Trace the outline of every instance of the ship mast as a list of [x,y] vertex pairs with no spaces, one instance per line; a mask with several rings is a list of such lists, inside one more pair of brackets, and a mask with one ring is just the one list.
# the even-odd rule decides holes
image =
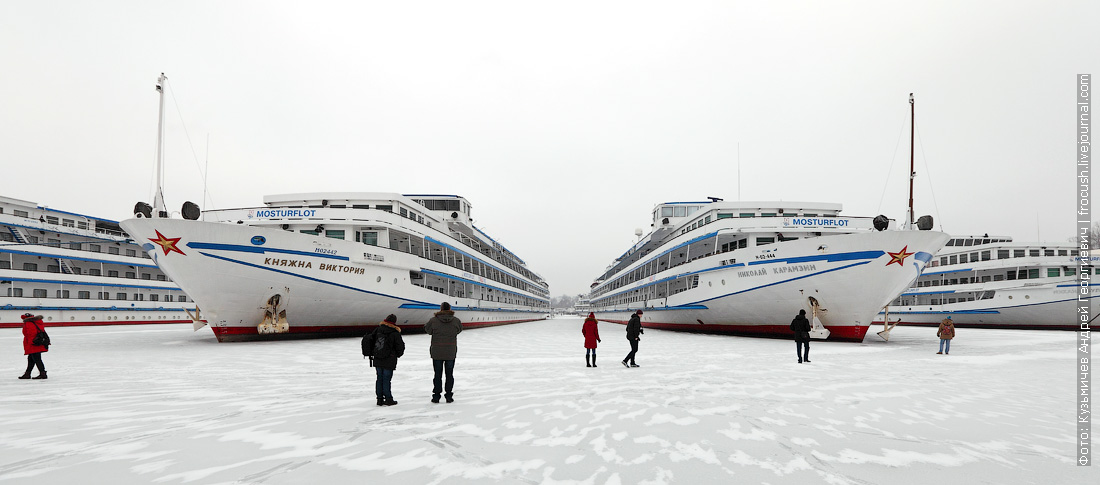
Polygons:
[[167,218],[168,214],[165,207],[163,192],[163,147],[162,143],[163,135],[164,90],[163,87],[167,79],[163,72],[157,80],[156,89],[159,94],[159,107],[156,152],[156,165],[157,169],[156,178],[156,193],[154,197],[153,209],[154,217]]
[[914,210],[914,204],[913,191],[915,174],[914,165],[914,144],[915,122],[915,103],[913,93],[910,93],[909,99],[909,103],[911,107],[911,139],[910,162],[909,199],[908,214],[908,227],[912,229],[914,222],[913,218]]

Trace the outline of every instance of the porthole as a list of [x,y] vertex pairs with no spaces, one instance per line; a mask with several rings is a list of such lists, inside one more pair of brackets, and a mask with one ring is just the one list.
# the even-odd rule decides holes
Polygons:
[[1013,297],[1014,296],[1010,295],[1009,294],[1008,299],[1012,299]]
[[398,279],[396,278],[394,278],[393,283],[396,284],[398,283]]
[[70,317],[70,321],[74,321],[75,319],[75,317]]
[[90,319],[91,320],[95,321],[93,320],[95,320],[95,316],[91,316]]
[[376,278],[376,282],[380,282],[381,280],[381,276],[377,276]]
[[708,282],[708,287],[712,287],[713,286],[713,282],[709,281]]
[[1025,299],[1029,299],[1030,297],[1029,295],[1025,295]]
[[724,279],[722,281],[721,279],[721,284],[723,285],[727,284],[726,283]]

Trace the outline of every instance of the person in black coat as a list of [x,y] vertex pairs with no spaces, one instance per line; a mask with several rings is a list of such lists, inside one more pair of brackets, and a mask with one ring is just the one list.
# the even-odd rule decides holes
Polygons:
[[397,316],[390,314],[371,332],[366,337],[368,344],[372,346],[372,363],[376,370],[376,390],[377,406],[390,406],[398,404],[393,398],[391,390],[391,382],[398,360],[404,353],[405,345],[401,336],[401,329],[396,324]]
[[[790,328],[793,331],[796,344],[796,354],[798,357],[798,363],[810,362],[808,358],[811,326],[810,322],[806,317],[806,312],[803,308],[799,313],[792,321]],[[806,348],[803,350],[803,345]]]
[[644,311],[639,310],[631,316],[626,327],[627,338],[631,348],[630,353],[623,359],[622,364],[626,367],[640,367],[635,362],[635,356],[638,350],[638,344],[640,340],[640,334],[644,332],[641,325],[640,318]]

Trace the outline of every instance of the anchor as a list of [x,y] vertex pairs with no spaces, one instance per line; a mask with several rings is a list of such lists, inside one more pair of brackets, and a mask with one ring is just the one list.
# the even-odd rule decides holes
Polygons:
[[[289,324],[287,317],[286,303],[282,301],[283,299],[282,295],[277,293],[273,295],[268,299],[264,308],[264,315],[261,322],[257,327],[258,334],[276,334],[289,332]],[[285,292],[289,293],[289,288],[284,288]]]
[[899,318],[897,322],[890,324],[889,319],[889,314],[888,310],[889,306],[885,306],[884,309],[884,317],[883,322],[884,326],[884,330],[876,333],[885,341],[889,340],[890,331],[900,323],[901,319]]
[[184,309],[188,316],[188,317],[192,319],[194,331],[197,331],[207,325],[206,321],[202,319],[201,313],[201,309],[197,305],[194,314],[192,314],[189,309],[185,308]]
[[810,332],[810,337],[816,339],[827,339],[831,333],[823,324],[819,318],[819,314],[822,314],[828,310],[820,308],[820,305],[816,298],[812,297],[808,297],[812,308],[812,328]]

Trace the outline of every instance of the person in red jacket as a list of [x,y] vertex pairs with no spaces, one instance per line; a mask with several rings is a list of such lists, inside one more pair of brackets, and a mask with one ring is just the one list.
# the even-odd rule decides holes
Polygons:
[[596,362],[596,353],[597,343],[601,341],[598,332],[598,323],[594,316],[594,313],[590,313],[583,324],[582,333],[585,337],[585,341],[584,345],[586,349],[586,367],[597,367]]
[[41,356],[42,353],[48,351],[48,347],[33,345],[32,341],[40,330],[42,330],[42,317],[29,314],[22,315],[23,323],[22,334],[23,332],[23,347],[28,360],[28,364],[25,374],[19,377],[19,379],[32,379],[31,374],[32,369],[37,366],[39,372],[38,376],[33,377],[33,379],[48,379]]

